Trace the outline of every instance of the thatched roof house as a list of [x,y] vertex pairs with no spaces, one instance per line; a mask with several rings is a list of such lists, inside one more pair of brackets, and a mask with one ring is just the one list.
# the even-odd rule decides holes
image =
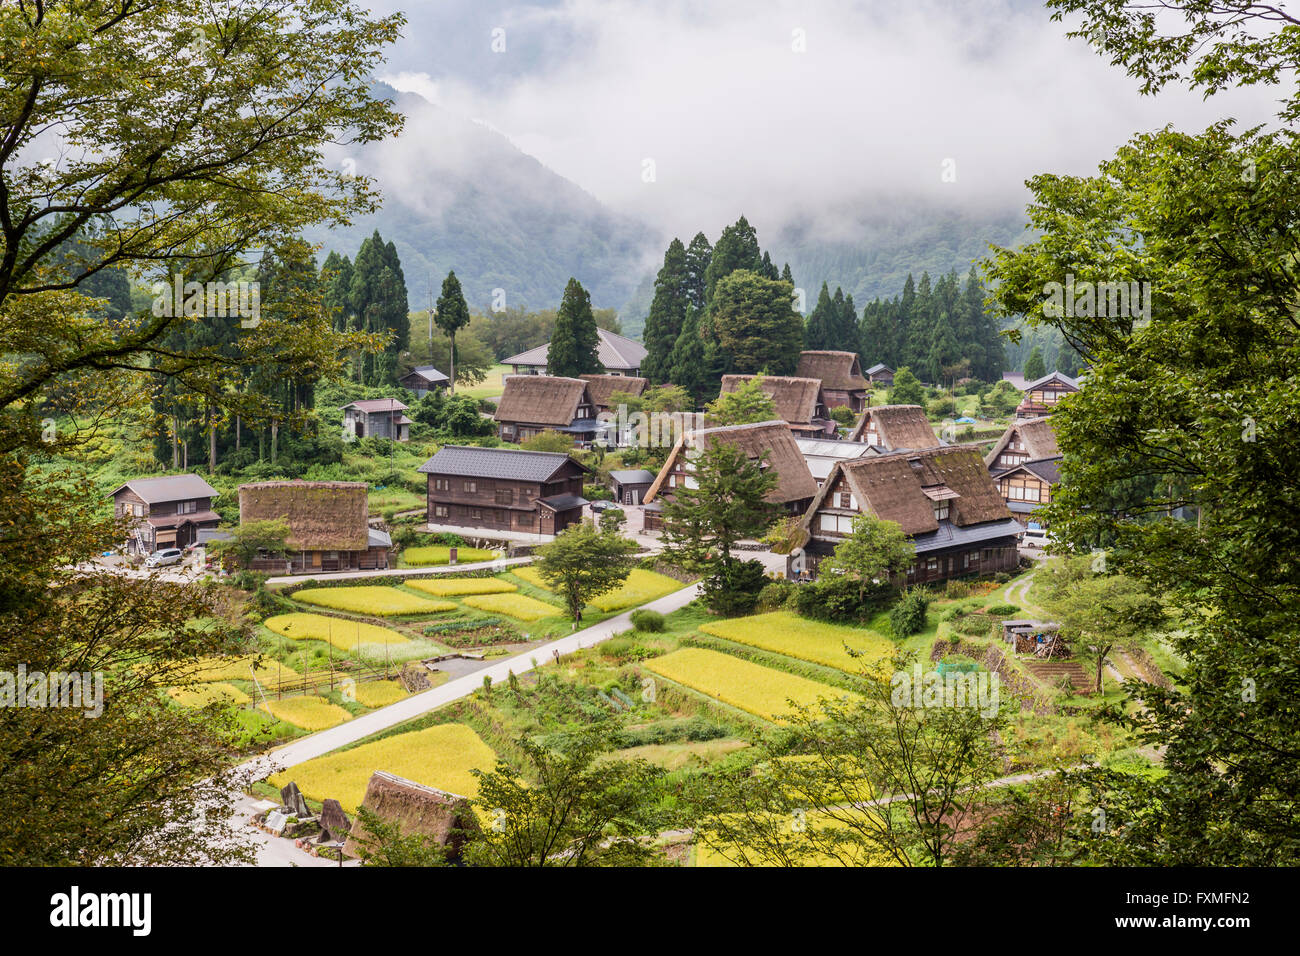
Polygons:
[[851,532],[853,519],[862,513],[897,523],[916,548],[917,561],[907,574],[908,583],[920,583],[973,573],[989,573],[1015,567],[1018,561],[1017,544],[1018,526],[974,446],[959,446],[872,456],[836,463],[801,523],[806,552],[816,563]]
[[851,434],[848,440],[862,442],[891,451],[906,449],[915,450],[937,447],[943,444],[937,437],[926,416],[924,409],[917,405],[883,405],[867,408]]
[[1061,454],[1049,415],[1016,422],[1007,428],[992,449],[985,457],[986,466],[995,473],[1032,460],[1052,458]]
[[806,350],[801,353],[795,376],[820,380],[822,386],[823,398],[828,408],[847,406],[857,413],[864,408],[870,384],[863,374],[857,352],[821,350]]
[[587,382],[588,396],[598,412],[610,410],[613,406],[611,398],[615,393],[625,393],[634,397],[640,397],[649,386],[649,380],[642,377],[605,374],[585,374],[579,377]]
[[287,572],[351,570],[385,568],[391,543],[386,533],[369,527],[368,517],[367,484],[362,482],[312,481],[257,481],[239,486],[240,523],[283,519],[288,525],[288,557],[268,556],[253,563],[256,569]]
[[[390,823],[395,823],[403,836],[423,835],[445,848],[450,859],[455,859],[467,837],[467,832],[477,828],[478,823],[468,798],[414,782],[384,771],[376,771],[371,776],[361,806]],[[368,836],[359,818],[351,828],[343,851],[348,857],[358,858]]]
[[511,375],[504,378],[504,390],[493,418],[499,425],[499,437],[504,441],[521,442],[545,430],[553,430],[573,435],[576,441],[589,440],[597,430],[596,411],[589,394],[587,382],[579,378],[537,375]]
[[690,486],[693,481],[691,459],[696,451],[709,449],[719,442],[739,447],[751,461],[766,460],[766,466],[777,474],[778,482],[766,497],[769,502],[783,506],[788,511],[800,513],[817,492],[817,485],[790,431],[783,422],[770,421],[761,423],[700,429],[686,434],[675,444],[666,461],[644,498],[645,503],[651,503],[661,494],[670,495],[673,487]]
[[816,437],[822,435],[833,438],[837,434],[835,422],[828,418],[820,381],[816,379],[787,376],[768,376],[731,374],[722,376],[721,394],[735,393],[743,384],[759,378],[761,390],[772,400],[777,416],[784,420],[791,431],[805,437]]

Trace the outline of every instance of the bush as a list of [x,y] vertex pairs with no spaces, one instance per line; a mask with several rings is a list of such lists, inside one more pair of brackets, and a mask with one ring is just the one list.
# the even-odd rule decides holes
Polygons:
[[595,483],[593,484],[585,484],[583,487],[583,496],[589,500],[613,500],[613,492],[603,484]]
[[633,611],[630,616],[631,623],[635,629],[642,632],[653,633],[662,632],[665,628],[665,619],[663,614],[653,610],[639,609]]
[[997,604],[989,607],[986,612],[987,614],[1003,618],[1007,618],[1022,613],[1022,609],[1013,604]]
[[756,607],[759,594],[769,581],[762,563],[756,560],[743,561],[731,557],[713,568],[702,581],[701,590],[706,606],[713,612],[727,616],[736,616],[751,613]]
[[771,611],[784,608],[796,598],[796,590],[798,586],[791,581],[782,579],[772,581],[765,585],[758,597],[757,606],[760,611]]
[[797,586],[796,609],[802,616],[843,623],[865,622],[875,614],[893,592],[891,587],[886,584],[861,592],[857,581],[840,574],[824,573],[813,582]]
[[945,593],[948,598],[959,599],[970,596],[972,589],[971,585],[968,581],[955,579],[952,579],[946,582]]
[[1009,573],[1004,571],[1000,571],[994,574],[994,580],[998,583],[1006,583],[1010,581],[1013,576]]
[[956,411],[956,405],[952,398],[945,397],[941,397],[932,400],[927,403],[927,412],[930,417],[939,418],[955,415]]
[[926,612],[931,601],[931,597],[927,592],[919,590],[910,590],[904,594],[891,611],[889,617],[892,630],[896,638],[904,638],[920,632],[926,627]]
[[846,427],[851,427],[856,423],[857,415],[852,409],[847,406],[836,406],[830,410],[829,415],[837,424]]

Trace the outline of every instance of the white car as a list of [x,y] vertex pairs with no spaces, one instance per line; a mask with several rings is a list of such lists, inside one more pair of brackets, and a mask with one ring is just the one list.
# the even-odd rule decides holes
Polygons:
[[1036,548],[1042,548],[1046,547],[1050,540],[1048,532],[1044,529],[1040,528],[1030,528],[1021,533],[1020,542],[1023,547]]
[[146,558],[145,565],[148,567],[160,567],[178,564],[183,560],[183,553],[180,549],[174,548],[167,548],[158,550],[152,553]]

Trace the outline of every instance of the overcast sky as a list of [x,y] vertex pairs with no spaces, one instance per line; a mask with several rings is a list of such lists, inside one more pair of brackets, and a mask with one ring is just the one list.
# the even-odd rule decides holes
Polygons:
[[1023,207],[1025,178],[1039,171],[1087,173],[1133,133],[1165,125],[1197,129],[1224,115],[1261,123],[1274,112],[1272,92],[1235,91],[1206,102],[1182,89],[1143,99],[1134,82],[1066,33],[1040,5],[1019,0],[917,0],[878,2],[747,0],[688,2],[439,0],[433,4],[374,0],[375,13],[402,9],[411,21],[379,78],[504,133],[513,143],[617,210],[636,215],[668,233],[688,235],[703,227],[711,235],[740,212],[768,223],[811,217],[831,228],[845,210],[912,195],[980,212]]

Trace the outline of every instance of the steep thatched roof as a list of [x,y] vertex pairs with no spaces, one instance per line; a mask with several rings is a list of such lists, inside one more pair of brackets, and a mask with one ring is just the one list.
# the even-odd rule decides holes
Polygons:
[[960,528],[982,523],[1010,519],[1010,512],[975,448],[969,445],[866,457],[837,463],[804,519],[805,530],[809,530],[815,513],[841,474],[863,509],[881,519],[897,522],[905,534],[916,535],[937,530],[940,525],[934,514],[934,500],[946,500],[949,504],[949,522]]
[[577,418],[579,405],[589,403],[587,383],[579,378],[533,375],[512,375],[504,377],[504,389],[494,417],[497,422],[517,422],[561,426],[568,426]]
[[858,354],[854,352],[821,350],[808,350],[801,352],[796,376],[821,380],[823,388],[842,390],[855,390],[868,388],[869,384],[863,375]]
[[290,531],[287,541],[291,551],[362,551],[368,548],[367,487],[365,482],[291,481],[267,481],[241,485],[238,490],[241,523],[279,519],[287,521]]
[[773,402],[777,415],[789,424],[806,425],[812,423],[817,416],[819,405],[824,404],[821,392],[822,383],[819,379],[784,376],[732,375],[722,376],[721,394],[733,393],[743,384],[756,378],[761,378],[761,389]]
[[634,396],[640,396],[649,385],[649,380],[641,377],[601,374],[585,374],[580,377],[587,382],[588,394],[593,404],[602,409],[611,407],[611,396],[618,391]]
[[651,502],[662,490],[667,491],[667,480],[674,467],[689,450],[712,448],[717,442],[737,446],[752,460],[756,461],[765,456],[768,465],[778,476],[778,483],[766,497],[769,502],[779,504],[810,499],[817,493],[817,485],[790,431],[784,422],[770,421],[761,423],[700,429],[686,434],[676,443],[663,467],[645,495],[644,502]]
[[[429,787],[383,771],[377,771],[372,774],[361,806],[390,823],[395,823],[403,836],[422,835],[429,837],[448,850],[449,856],[454,858],[465,838],[463,831],[477,828],[477,821],[466,797]],[[359,818],[351,828],[344,849],[346,856],[358,857],[366,834]]]
[[1054,457],[1060,454],[1050,415],[1015,422],[1004,431],[992,449],[985,457],[986,466],[993,467],[997,461],[998,457],[1011,442],[1017,440],[1023,443],[1025,452],[1029,459],[1041,459]]
[[868,425],[873,420],[876,424],[876,430],[886,448],[891,450],[898,449],[917,450],[939,446],[940,442],[926,416],[924,409],[917,405],[883,405],[867,408],[849,437],[850,441],[865,441]]

